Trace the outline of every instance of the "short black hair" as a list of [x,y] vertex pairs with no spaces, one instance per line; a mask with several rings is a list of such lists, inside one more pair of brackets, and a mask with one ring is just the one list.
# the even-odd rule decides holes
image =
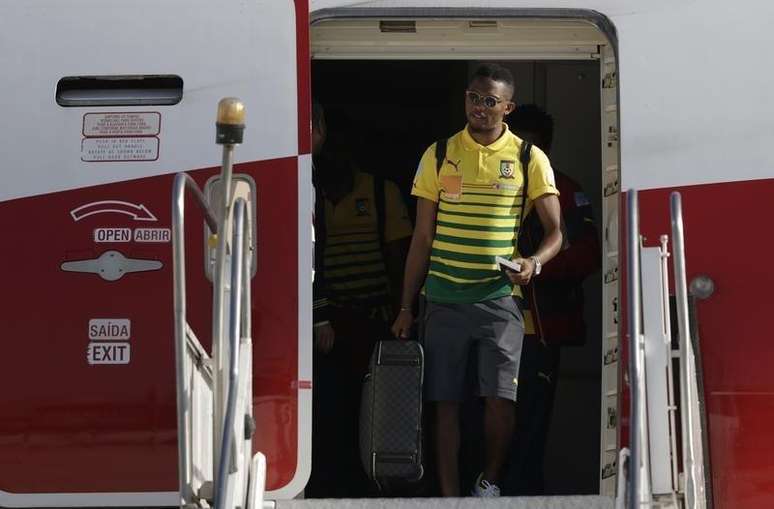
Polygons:
[[553,117],[536,104],[525,104],[517,106],[510,116],[509,121],[511,130],[517,133],[520,131],[528,131],[537,135],[540,141],[535,143],[545,152],[549,152],[551,148],[553,138],[554,122]]
[[475,80],[479,78],[486,78],[506,84],[509,88],[511,92],[511,99],[515,90],[515,85],[514,78],[510,70],[503,66],[495,63],[485,63],[479,65],[473,72],[468,83],[470,84]]
[[322,106],[318,101],[313,99],[312,104],[312,128],[320,131],[322,126],[321,125],[323,118],[324,114],[324,110]]

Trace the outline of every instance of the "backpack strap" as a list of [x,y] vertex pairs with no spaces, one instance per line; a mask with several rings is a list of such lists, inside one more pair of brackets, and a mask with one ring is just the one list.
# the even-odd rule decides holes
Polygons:
[[376,214],[378,240],[383,251],[385,228],[385,181],[383,177],[379,176],[374,176],[374,202]]
[[447,138],[444,138],[437,140],[435,147],[436,169],[438,175],[446,158],[447,148]]
[[524,141],[521,148],[521,152],[519,156],[519,160],[521,164],[523,175],[523,184],[521,205],[520,212],[519,230],[521,231],[522,227],[524,224],[525,208],[528,192],[528,171],[531,155],[532,143]]

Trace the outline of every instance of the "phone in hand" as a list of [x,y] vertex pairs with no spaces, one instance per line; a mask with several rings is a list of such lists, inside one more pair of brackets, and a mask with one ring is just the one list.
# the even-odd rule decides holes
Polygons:
[[516,272],[521,272],[521,266],[513,261],[509,259],[498,256],[496,256],[495,261],[501,271],[510,270]]

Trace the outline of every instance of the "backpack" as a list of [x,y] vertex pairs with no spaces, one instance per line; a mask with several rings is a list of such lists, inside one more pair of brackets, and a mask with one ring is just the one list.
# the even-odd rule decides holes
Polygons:
[[[526,202],[528,185],[528,167],[531,157],[532,142],[523,141],[519,158],[523,174],[523,185],[520,212],[520,232],[521,226],[524,221],[524,214]],[[439,174],[442,166],[446,159],[447,147],[448,138],[444,138],[437,141],[435,147],[436,169],[437,174]]]

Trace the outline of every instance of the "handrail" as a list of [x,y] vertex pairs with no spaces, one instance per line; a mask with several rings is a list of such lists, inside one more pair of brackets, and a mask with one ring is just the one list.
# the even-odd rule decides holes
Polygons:
[[640,244],[638,194],[636,190],[628,190],[627,254],[628,290],[628,306],[630,353],[631,423],[632,429],[630,443],[629,473],[631,477],[631,488],[628,494],[630,509],[649,506],[651,499],[649,456],[648,457],[647,399],[645,379],[644,352],[642,337],[640,253]]
[[191,491],[191,481],[192,473],[189,468],[191,458],[190,441],[188,425],[190,409],[187,399],[189,378],[186,368],[185,358],[187,345],[186,340],[188,326],[186,314],[185,227],[184,222],[185,200],[185,190],[191,191],[196,203],[203,212],[207,223],[213,232],[217,232],[217,225],[214,216],[203,195],[193,179],[185,173],[180,173],[175,176],[172,195],[173,292],[174,296],[175,357],[176,361],[176,398],[178,422],[178,465],[180,488],[180,493],[185,503],[191,502],[194,495]]
[[[225,291],[227,245],[226,226],[232,215],[231,187],[233,170],[233,156],[235,144],[224,144],[222,154],[222,164],[220,176],[221,198],[218,217],[219,223],[218,231],[223,233],[217,236],[215,263],[213,270],[212,345],[212,355],[216,374],[213,386],[213,415],[214,419],[213,434],[213,444],[223,434],[223,428],[225,398],[224,375],[227,368],[223,352],[226,348],[224,330],[225,324],[224,307]],[[213,455],[213,470],[217,477],[220,451],[216,448]],[[216,476],[215,483],[219,480]]]
[[696,458],[700,451],[696,450],[696,437],[694,432],[697,424],[692,403],[698,397],[695,392],[694,355],[690,329],[684,236],[681,196],[679,192],[673,192],[670,197],[671,220],[674,249],[674,271],[680,354],[680,388],[683,468],[685,479],[684,489],[685,493],[686,507],[691,509],[704,506],[699,493],[700,488],[697,482],[697,468],[702,468]]
[[[192,177],[185,173],[178,173],[175,178],[173,193],[173,198],[177,204],[177,197],[183,195],[185,190],[191,191],[196,199],[196,202],[204,215],[204,219],[210,229],[214,233],[218,233],[217,221],[213,212],[209,206],[204,195]],[[184,211],[184,205],[179,210],[181,219]],[[182,186],[186,187],[183,190]],[[173,214],[174,217],[174,209]]]
[[215,509],[227,509],[224,504],[227,492],[226,486],[229,478],[229,469],[234,438],[234,423],[236,415],[239,369],[239,356],[240,342],[243,330],[242,326],[243,322],[243,279],[246,244],[244,238],[246,234],[244,230],[245,226],[246,206],[245,201],[240,198],[235,201],[234,207],[233,248],[232,253],[229,328],[229,378],[227,402],[222,430],[222,436],[215,490]]
[[256,247],[254,244],[258,240],[253,238],[253,219],[251,215],[252,209],[246,205],[245,222],[244,228],[245,233],[243,241],[244,265],[244,269],[242,275],[243,294],[242,315],[241,325],[244,332],[251,333],[252,328],[251,321],[251,294],[250,287],[253,274],[252,269],[253,252]]

